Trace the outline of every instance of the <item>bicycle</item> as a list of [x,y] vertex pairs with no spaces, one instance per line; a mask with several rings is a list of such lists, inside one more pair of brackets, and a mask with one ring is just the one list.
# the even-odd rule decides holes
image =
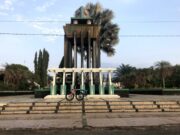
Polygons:
[[74,98],[75,96],[77,100],[80,101],[84,100],[84,98],[87,94],[87,90],[79,89],[73,89],[68,93],[67,93],[65,97],[67,99],[65,100],[72,101]]

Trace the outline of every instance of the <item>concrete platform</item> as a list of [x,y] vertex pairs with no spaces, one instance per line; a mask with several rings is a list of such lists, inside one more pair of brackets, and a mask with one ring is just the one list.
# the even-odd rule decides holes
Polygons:
[[[117,95],[89,95],[84,98],[89,99],[100,99],[102,98],[105,99],[103,98],[108,99],[118,99],[121,97]],[[43,98],[45,99],[65,99],[65,95],[49,95],[45,97]]]
[[83,115],[79,113],[73,113],[73,112],[68,114],[65,112],[59,112],[56,114],[49,114],[52,112],[47,112],[47,114],[34,114],[22,115],[24,114],[18,115],[0,115],[0,129],[5,129],[9,130],[18,129],[34,129],[32,130],[41,129],[54,129],[52,128],[61,129],[67,129],[65,130],[71,129],[92,128],[122,128],[122,129],[126,127],[132,128],[133,127],[138,127],[140,128],[145,127],[160,126],[167,125],[171,126],[172,125],[179,124],[180,126],[180,112],[178,113],[173,113],[173,115],[170,111],[169,113],[165,112],[160,114],[159,112],[147,113],[136,113],[130,110],[128,111],[130,112],[122,113],[120,111],[117,113],[112,113],[110,114],[105,111],[104,112],[94,113],[92,112],[85,115]]

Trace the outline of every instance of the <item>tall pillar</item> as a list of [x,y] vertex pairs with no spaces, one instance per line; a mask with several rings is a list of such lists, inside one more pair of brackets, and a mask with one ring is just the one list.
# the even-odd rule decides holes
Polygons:
[[67,39],[65,34],[64,39],[64,67],[67,67],[68,59],[68,52]]
[[97,41],[93,40],[93,48],[92,61],[92,67],[95,68],[96,68],[96,42]]
[[98,41],[100,40],[96,39],[96,48],[95,46],[96,50],[95,48],[96,58],[96,68],[100,68],[100,45]]
[[91,54],[90,50],[91,52],[91,43],[90,32],[88,30],[88,43],[87,56],[87,68],[90,68],[90,61],[91,59],[90,58]]
[[84,68],[84,39],[83,32],[81,32],[81,68]]
[[77,41],[75,40],[77,40],[76,36],[76,32],[74,32],[74,68],[77,68]]
[[101,66],[101,51],[100,48],[101,50],[100,46],[100,42],[98,37],[98,68],[102,67]]
[[68,61],[67,62],[68,68],[72,68],[72,46],[71,42],[67,40],[68,44],[67,43],[68,47]]

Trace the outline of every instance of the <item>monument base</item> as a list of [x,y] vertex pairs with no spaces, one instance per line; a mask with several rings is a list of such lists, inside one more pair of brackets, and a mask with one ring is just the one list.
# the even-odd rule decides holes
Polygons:
[[65,95],[48,95],[43,98],[45,99],[64,99],[65,97]]
[[[100,98],[107,99],[118,99],[121,97],[118,95],[88,95],[84,98],[89,99],[102,99]],[[65,95],[47,95],[47,96],[43,98],[45,99],[64,99],[65,97]]]

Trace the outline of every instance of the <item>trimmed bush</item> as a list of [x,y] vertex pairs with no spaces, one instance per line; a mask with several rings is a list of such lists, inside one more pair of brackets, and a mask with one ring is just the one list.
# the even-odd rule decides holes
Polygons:
[[50,89],[48,88],[46,89],[37,89],[34,91],[35,97],[36,98],[43,98],[48,95],[50,95]]
[[180,89],[163,89],[163,95],[180,95]]
[[131,89],[129,90],[130,94],[139,94],[152,95],[162,95],[163,94],[163,90],[161,89]]
[[115,89],[114,94],[116,94],[120,96],[121,97],[129,97],[129,89]]

